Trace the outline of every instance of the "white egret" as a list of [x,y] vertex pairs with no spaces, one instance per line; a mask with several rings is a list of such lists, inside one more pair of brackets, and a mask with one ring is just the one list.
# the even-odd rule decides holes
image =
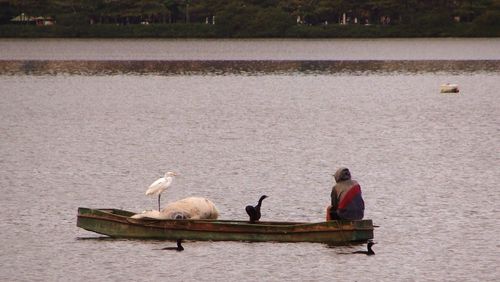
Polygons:
[[157,195],[158,197],[158,210],[160,211],[161,206],[160,203],[161,193],[163,193],[172,183],[174,176],[178,175],[174,172],[166,172],[164,176],[164,177],[158,179],[150,185],[146,192],[144,193],[147,195]]

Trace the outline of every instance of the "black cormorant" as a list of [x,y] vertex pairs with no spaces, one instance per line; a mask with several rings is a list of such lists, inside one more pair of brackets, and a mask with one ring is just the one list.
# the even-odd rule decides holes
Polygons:
[[370,241],[369,243],[368,241],[367,247],[367,251],[359,251],[351,252],[354,254],[362,254],[371,255],[375,255],[375,253],[372,249],[372,246],[377,243],[375,243]]
[[166,247],[161,250],[170,250],[183,251],[184,249],[182,245],[181,246],[182,239],[178,239],[177,242],[177,247]]
[[263,200],[269,196],[264,195],[260,197],[260,198],[257,205],[255,207],[250,205],[246,206],[246,211],[250,218],[250,222],[253,223],[261,218],[261,214],[260,210],[261,206]]

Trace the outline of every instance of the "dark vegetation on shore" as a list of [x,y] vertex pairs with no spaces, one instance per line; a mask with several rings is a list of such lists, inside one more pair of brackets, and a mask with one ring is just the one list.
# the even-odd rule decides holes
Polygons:
[[[500,0],[406,0],[402,1],[390,0],[209,0],[68,0],[0,0],[0,37],[67,37],[124,38],[128,37],[193,38],[264,38],[268,37],[295,38],[365,38],[390,37],[500,37]],[[45,25],[40,21],[26,21],[30,18],[50,18],[55,22],[51,25]]]

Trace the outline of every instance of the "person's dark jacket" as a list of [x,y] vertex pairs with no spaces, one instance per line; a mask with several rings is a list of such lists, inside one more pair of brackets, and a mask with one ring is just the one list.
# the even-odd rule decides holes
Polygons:
[[361,220],[364,216],[364,203],[360,186],[358,182],[351,179],[350,173],[347,168],[340,168],[335,174],[336,185],[333,186],[331,194],[331,209],[332,219],[337,219],[335,218],[350,220]]

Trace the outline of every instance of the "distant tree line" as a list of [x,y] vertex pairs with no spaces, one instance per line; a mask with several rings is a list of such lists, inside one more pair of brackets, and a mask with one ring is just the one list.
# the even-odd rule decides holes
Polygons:
[[220,32],[228,34],[242,32],[250,33],[256,31],[263,33],[275,34],[297,25],[315,26],[337,24],[380,25],[397,25],[418,26],[422,28],[460,23],[474,23],[484,26],[500,26],[500,0],[329,0],[0,0],[0,24],[10,24],[12,18],[22,14],[37,16],[49,16],[56,19],[57,25],[74,26],[109,24],[119,25],[140,24],[202,24],[217,25]]

